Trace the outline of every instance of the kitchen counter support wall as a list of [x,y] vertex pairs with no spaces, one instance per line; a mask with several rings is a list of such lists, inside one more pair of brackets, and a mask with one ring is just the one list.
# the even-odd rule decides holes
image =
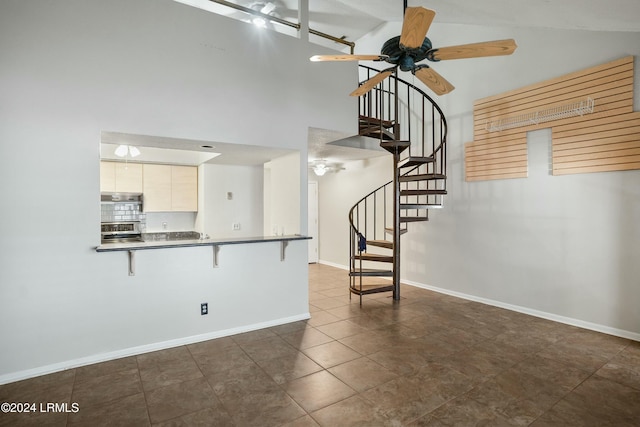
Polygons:
[[[285,260],[280,262],[279,243],[229,245],[219,250],[219,268],[213,268],[211,247],[152,250],[135,254],[135,276],[127,276],[125,253],[95,253],[100,242],[99,149],[102,131],[254,145],[300,151],[300,180],[306,180],[308,127],[317,127],[357,133],[356,102],[347,96],[357,78],[357,64],[338,64],[334,67],[314,67],[307,58],[332,50],[169,0],[58,0],[54,2],[0,1],[0,50],[3,54],[0,87],[0,189],[4,202],[0,229],[0,384],[98,361],[303,318],[308,314],[307,241],[290,241]],[[306,185],[298,193],[301,234],[306,232]],[[200,303],[209,302],[209,315],[200,316]],[[287,123],[286,130],[272,123]]]

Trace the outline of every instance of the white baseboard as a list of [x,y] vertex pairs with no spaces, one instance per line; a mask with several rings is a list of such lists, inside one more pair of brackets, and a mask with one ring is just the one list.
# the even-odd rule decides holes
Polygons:
[[94,355],[12,373],[0,375],[0,385],[79,367],[112,360],[146,353],[180,346],[238,334],[294,322],[304,320],[310,319],[310,313],[307,312],[299,315],[224,330],[181,338],[150,344],[128,348],[111,352]]
[[568,317],[520,306],[480,297],[446,289],[436,287],[412,281],[402,280],[403,284],[425,289],[444,294],[497,307],[541,318],[586,329],[595,331],[636,341],[640,341],[640,333],[632,332]]
[[333,267],[344,270],[349,270],[349,266],[338,264],[328,261],[323,260],[319,260],[318,263],[321,264]]

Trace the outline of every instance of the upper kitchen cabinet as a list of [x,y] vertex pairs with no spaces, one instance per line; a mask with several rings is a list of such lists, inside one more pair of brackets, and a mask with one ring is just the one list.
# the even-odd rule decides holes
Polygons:
[[171,179],[171,165],[144,164],[143,169],[143,183],[144,205],[144,210],[148,212],[163,212],[172,210],[172,206],[171,202],[172,198]]
[[168,165],[144,164],[143,169],[143,178],[144,208],[146,212],[164,212],[173,211],[194,212],[198,210],[198,204],[197,200],[198,192],[198,188],[197,167]]
[[140,193],[143,191],[143,178],[142,165],[137,163],[108,162],[102,161],[100,164],[100,188],[101,192],[117,192]]
[[172,211],[198,211],[198,173],[196,167],[186,166],[171,166],[171,181]]

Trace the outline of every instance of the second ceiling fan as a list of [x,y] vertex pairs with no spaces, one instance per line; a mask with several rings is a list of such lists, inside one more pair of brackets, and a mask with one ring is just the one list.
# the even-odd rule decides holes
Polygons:
[[354,61],[363,60],[384,61],[395,65],[380,72],[364,82],[354,91],[349,95],[354,96],[361,96],[373,89],[376,85],[395,72],[399,66],[401,71],[409,71],[439,96],[453,91],[455,87],[428,65],[417,63],[425,59],[434,62],[445,60],[507,55],[513,54],[517,46],[513,39],[498,40],[437,48],[433,48],[431,42],[426,34],[435,16],[435,11],[421,7],[407,7],[405,2],[405,11],[401,34],[386,41],[383,45],[379,55],[317,55],[310,57],[311,61]]

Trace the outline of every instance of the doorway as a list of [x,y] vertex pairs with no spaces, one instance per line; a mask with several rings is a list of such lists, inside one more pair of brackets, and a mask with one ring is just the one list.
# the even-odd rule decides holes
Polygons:
[[308,263],[318,263],[319,259],[319,255],[318,250],[319,246],[318,241],[319,230],[318,221],[318,182],[308,182],[308,234],[311,238],[308,242]]

